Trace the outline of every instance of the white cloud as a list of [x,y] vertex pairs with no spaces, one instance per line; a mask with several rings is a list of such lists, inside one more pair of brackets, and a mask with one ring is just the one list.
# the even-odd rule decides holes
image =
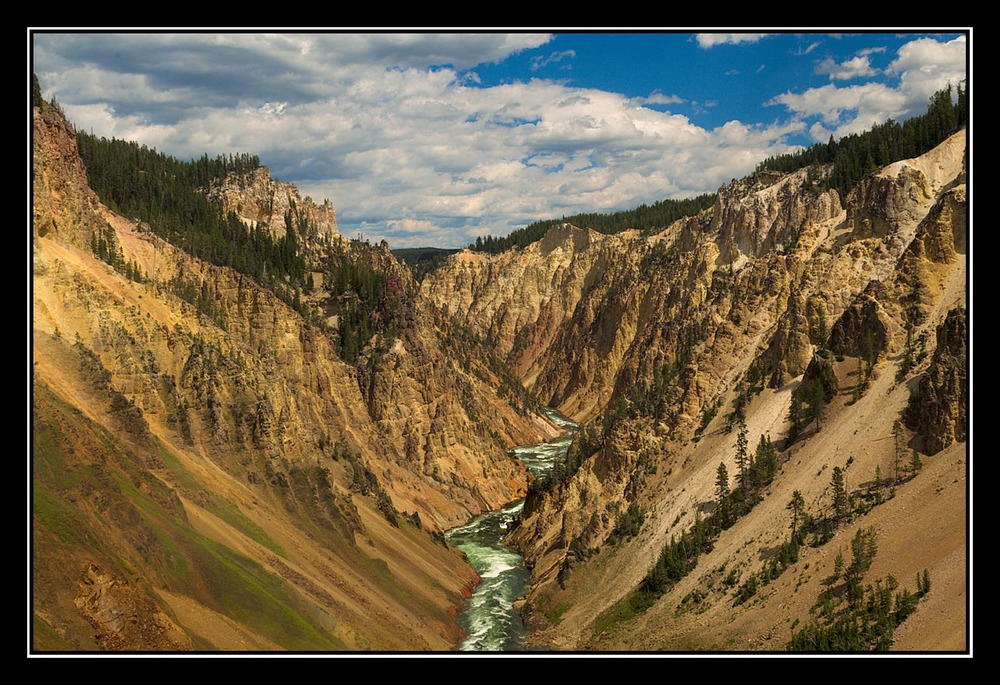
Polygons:
[[[136,140],[181,158],[244,151],[257,153],[278,179],[295,182],[305,195],[334,201],[345,234],[386,239],[394,246],[463,246],[486,232],[499,235],[543,217],[623,209],[669,197],[688,197],[708,191],[751,171],[760,159],[790,150],[783,137],[807,127],[798,120],[766,126],[730,122],[715,128],[703,128],[684,116],[637,105],[681,103],[681,96],[657,91],[641,99],[538,79],[485,88],[466,70],[548,42],[549,35],[291,35],[70,36],[52,35],[36,44],[35,63],[44,89],[55,93],[77,127],[103,135]],[[801,117],[832,105],[843,94],[809,92],[779,100]],[[841,111],[857,102],[848,98]]]
[[392,64],[405,68],[424,68],[429,66],[449,64],[459,69],[471,68],[479,64],[498,62],[515,53],[542,45],[551,40],[551,34],[441,33],[335,34],[299,34],[268,36],[260,39],[267,48],[288,43],[287,60],[302,66],[307,62],[312,62],[316,69],[340,68],[344,65],[370,64],[374,62]]
[[638,98],[634,98],[633,101],[641,105],[664,105],[685,103],[684,99],[675,94],[667,95],[659,91],[655,91],[646,97]]
[[943,44],[932,38],[920,38],[903,45],[897,53],[897,59],[892,62],[889,69],[896,73],[903,73],[926,70],[948,72],[960,71],[964,72],[967,48],[966,36],[960,36]]
[[[557,64],[565,60],[576,58],[576,54],[574,50],[563,50],[565,51],[554,52],[545,57],[537,56],[531,58],[530,69],[533,71],[546,67],[552,64]],[[563,68],[567,68],[565,64]]]
[[767,36],[769,34],[761,33],[698,33],[696,39],[699,47],[708,49],[717,45],[729,44],[754,43]]
[[859,125],[864,129],[874,121],[878,122],[891,117],[897,117],[906,111],[907,101],[905,95],[898,90],[879,83],[868,83],[861,85],[846,87],[839,87],[832,84],[807,90],[800,94],[787,92],[772,99],[766,104],[782,104],[800,116],[820,116],[826,125],[835,125],[846,113],[856,112],[858,118],[862,118],[865,123]]
[[[343,157],[351,169],[346,180],[317,181],[303,189],[315,197],[350,198],[338,201],[340,218],[363,217],[374,223],[364,233],[386,235],[391,244],[417,244],[419,239],[395,229],[378,232],[374,227],[405,218],[451,229],[462,237],[436,243],[462,245],[472,241],[485,220],[495,235],[545,216],[625,208],[669,196],[685,197],[712,190],[736,176],[749,172],[759,159],[775,153],[774,141],[788,132],[779,129],[739,127],[735,123],[711,132],[696,126],[685,117],[642,108],[617,95],[599,91],[576,89],[541,81],[482,89],[450,87],[440,96],[455,116],[419,116],[409,123],[385,111],[370,121],[360,109],[339,112],[346,119],[360,118],[366,128],[363,140],[378,142],[378,148],[348,151]],[[419,111],[404,100],[392,104],[391,111]],[[407,145],[385,147],[398,136]]]
[[812,140],[816,142],[827,142],[832,132],[825,127],[820,122],[816,122],[809,127],[809,134]]
[[846,80],[874,76],[879,72],[871,67],[868,56],[860,54],[839,64],[830,57],[816,64],[815,73],[828,75],[831,80]]
[[[926,111],[930,96],[950,83],[956,84],[965,77],[966,41],[964,35],[946,43],[930,38],[916,39],[905,44],[897,51],[897,57],[884,72],[890,76],[898,76],[898,84],[871,81],[863,84],[842,87],[832,84],[795,93],[788,91],[769,100],[766,105],[783,105],[800,118],[818,118],[821,125],[811,124],[810,132],[816,140],[827,139],[831,133],[837,137],[859,132],[888,119],[903,120]],[[868,63],[868,55],[883,49],[873,48],[842,64],[830,68],[831,79],[845,76],[853,68],[858,75],[863,68],[872,69]]]
[[924,38],[912,41],[901,47],[897,54],[897,58],[889,65],[888,72],[900,75],[900,89],[925,108],[931,95],[945,86],[949,82],[953,85],[966,78],[967,41],[964,35],[944,43],[929,38]]

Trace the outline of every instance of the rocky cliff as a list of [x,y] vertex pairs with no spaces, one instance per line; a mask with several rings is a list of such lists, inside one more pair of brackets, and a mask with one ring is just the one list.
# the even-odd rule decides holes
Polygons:
[[[475,579],[472,569],[442,544],[440,531],[522,496],[528,480],[523,466],[506,456],[507,447],[550,437],[555,429],[524,406],[497,397],[498,382],[483,364],[463,367],[447,354],[430,309],[406,296],[408,272],[383,248],[337,238],[332,205],[315,205],[259,171],[252,177],[217,187],[209,193],[249,222],[276,224],[283,206],[303,214],[294,224],[318,226],[315,236],[299,233],[316,265],[334,248],[359,269],[380,268],[404,300],[398,308],[382,307],[375,314],[400,319],[377,327],[353,364],[342,360],[336,333],[309,311],[324,312],[330,293],[322,278],[315,279],[300,310],[244,274],[199,260],[105,208],[89,189],[70,126],[54,107],[34,109],[32,262],[35,537],[33,592],[37,647],[63,649],[447,649],[459,638],[451,615]],[[106,621],[123,607],[125,597],[133,615],[126,621]]]
[[315,227],[315,234],[307,236],[310,240],[320,237],[339,238],[336,215],[332,202],[328,198],[318,205],[310,196],[302,197],[296,186],[271,179],[268,167],[259,167],[246,174],[234,174],[209,186],[206,194],[225,211],[235,213],[250,226],[267,225],[277,237],[283,236],[286,229],[285,217],[291,215],[296,215],[296,223]]
[[[908,397],[905,382],[926,368],[933,330],[965,296],[965,134],[960,132],[920,158],[901,161],[870,175],[844,198],[821,187],[826,168],[804,169],[793,174],[761,173],[721,188],[714,207],[651,236],[634,232],[605,237],[580,227],[560,226],[532,246],[495,256],[461,252],[424,281],[422,294],[495,341],[537,396],[584,424],[579,440],[585,453],[570,465],[574,474],[529,500],[521,525],[508,539],[534,566],[527,610],[540,641],[561,648],[740,648],[724,640],[747,638],[748,624],[723,629],[724,588],[708,569],[737,567],[744,581],[780,546],[784,506],[797,488],[815,509],[823,504],[832,464],[849,465],[856,490],[895,463],[875,440],[890,438]],[[601,638],[609,610],[638,586],[666,543],[713,510],[718,463],[737,473],[735,424],[745,416],[750,447],[768,436],[778,447],[784,466],[762,505],[767,512],[724,533],[693,581],[686,581],[640,619],[625,623],[627,636]],[[939,396],[931,387],[964,388],[962,380],[930,363],[921,397]],[[923,416],[946,416],[948,425],[964,424],[960,410],[967,399],[948,391],[945,411],[927,408]],[[752,621],[806,619],[792,610],[777,619],[776,599]],[[672,616],[691,611],[692,619],[682,621],[684,640],[670,638]],[[694,616],[712,605],[718,618],[699,631]],[[961,588],[950,558],[933,562]],[[695,594],[716,597],[695,612],[689,601]],[[639,636],[654,620],[662,629],[656,639]],[[912,492],[928,487],[932,479],[913,478]],[[965,511],[960,492],[951,488],[959,512]],[[944,368],[964,367],[959,353]],[[755,648],[783,648],[783,644],[753,643]],[[555,606],[560,619],[545,618]]]
[[966,312],[964,308],[956,308],[948,313],[947,317],[936,329],[936,343],[931,362],[925,374],[921,376],[915,392],[907,408],[906,417],[910,425],[922,439],[924,452],[931,455],[936,454],[954,442],[965,442],[967,438],[968,412],[968,336]]
[[[965,133],[961,131],[927,154],[875,171],[844,197],[824,186],[829,167],[759,173],[721,188],[713,207],[655,232],[606,235],[564,223],[532,245],[495,256],[461,251],[418,284],[387,248],[338,237],[332,204],[317,205],[259,169],[206,189],[219,206],[279,238],[294,227],[306,274],[267,285],[230,268],[203,262],[104,207],[88,187],[70,126],[53,107],[33,112],[33,636],[39,649],[399,649],[448,649],[459,638],[450,615],[476,580],[470,568],[444,545],[439,531],[525,495],[529,476],[504,448],[553,436],[556,429],[534,411],[543,402],[583,424],[560,477],[531,487],[521,521],[508,538],[532,567],[524,614],[536,645],[575,650],[776,650],[817,613],[827,588],[843,588],[843,558],[857,533],[876,529],[879,551],[870,571],[900,586],[926,571],[935,587],[895,636],[900,649],[959,650],[965,647],[967,375]],[[648,580],[669,552],[671,583]],[[789,527],[809,533],[791,551]]]

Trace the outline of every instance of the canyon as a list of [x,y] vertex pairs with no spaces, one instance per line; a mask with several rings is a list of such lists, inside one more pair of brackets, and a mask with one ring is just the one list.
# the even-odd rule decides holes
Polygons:
[[[464,638],[455,617],[480,579],[443,532],[525,497],[521,518],[505,540],[531,571],[520,604],[529,648],[574,651],[779,651],[816,613],[817,598],[841,576],[836,567],[860,530],[878,530],[878,551],[867,573],[909,586],[926,571],[934,585],[894,635],[893,650],[961,653],[968,648],[969,410],[967,140],[963,129],[923,155],[876,170],[844,197],[820,183],[828,168],[759,172],[721,187],[711,208],[656,230],[606,234],[565,222],[535,243],[498,254],[461,250],[418,281],[385,245],[340,236],[332,202],[317,203],[258,168],[207,187],[209,201],[279,239],[293,231],[308,270],[297,302],[235,269],[195,257],[141,221],[111,210],[91,189],[72,126],[53,105],[33,108],[31,283],[32,646],[37,651],[448,651]],[[719,464],[738,474],[738,437],[744,432],[749,445],[774,444],[776,467],[753,509],[721,530],[691,570],[640,612],[620,611],[669,543],[717,511]],[[833,472],[841,472],[856,508],[745,601],[733,604],[740,588],[756,583],[789,538],[790,502],[796,494],[815,521],[831,510]],[[541,409],[550,406],[581,425],[563,467],[551,478],[534,478],[510,449],[553,440],[562,432]],[[379,277],[370,336],[346,353],[343,321],[357,297],[336,284],[335,274],[346,267]],[[114,264],[96,254],[97,237],[114,245]],[[801,403],[823,409],[799,424],[793,408]]]

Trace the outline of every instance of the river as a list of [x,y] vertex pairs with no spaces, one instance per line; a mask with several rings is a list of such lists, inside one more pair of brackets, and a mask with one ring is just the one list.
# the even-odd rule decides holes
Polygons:
[[[458,648],[463,651],[524,651],[523,627],[520,616],[514,608],[514,602],[523,595],[529,572],[520,564],[523,560],[521,556],[503,547],[500,542],[523,509],[523,499],[498,510],[478,516],[466,525],[446,531],[446,537],[450,545],[464,552],[482,580],[468,601],[467,609],[457,618],[468,637]],[[578,427],[558,412],[545,408],[544,413],[565,432],[552,442],[514,448],[514,453],[536,476],[543,477],[562,461]]]

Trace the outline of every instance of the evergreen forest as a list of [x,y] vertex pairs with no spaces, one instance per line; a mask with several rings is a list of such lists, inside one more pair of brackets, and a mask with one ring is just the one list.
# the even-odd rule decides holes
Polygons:
[[305,276],[305,263],[301,254],[296,229],[293,215],[286,218],[286,233],[276,240],[266,226],[248,227],[233,212],[225,213],[206,197],[204,189],[232,174],[248,174],[260,166],[259,157],[250,154],[222,155],[212,159],[207,154],[196,160],[185,162],[133,141],[105,138],[78,131],[77,142],[80,155],[86,166],[90,185],[105,204],[115,212],[145,223],[154,233],[191,254],[213,264],[232,268],[269,287],[285,280],[297,286]]
[[[969,106],[967,89],[959,84],[955,88],[950,85],[932,96],[926,113],[909,119],[901,124],[891,119],[864,132],[813,145],[801,151],[769,158],[758,164],[756,171],[775,171],[786,173],[817,165],[832,165],[830,173],[813,188],[837,190],[842,199],[868,174],[893,162],[918,156],[931,149],[968,123]],[[523,247],[542,238],[551,227],[565,222],[607,234],[612,234],[632,229],[647,231],[664,228],[679,219],[696,214],[714,204],[715,194],[711,193],[684,200],[667,199],[625,211],[604,214],[588,213],[537,221],[502,237],[489,235],[478,238],[469,248],[478,251],[494,254],[516,247]]]

